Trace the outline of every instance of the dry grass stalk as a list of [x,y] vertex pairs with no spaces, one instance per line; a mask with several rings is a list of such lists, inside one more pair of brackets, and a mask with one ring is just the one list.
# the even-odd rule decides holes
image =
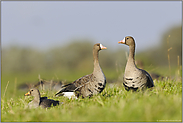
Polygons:
[[167,39],[167,44],[168,48],[167,52],[168,58],[169,70],[169,78],[171,76],[171,72],[170,59],[170,54],[169,53],[172,48],[171,46],[169,49],[169,42],[170,34]]
[[179,55],[177,56],[178,68],[178,77],[180,74],[180,66],[179,59]]
[[4,99],[5,95],[9,82],[8,80],[4,93],[3,97]]

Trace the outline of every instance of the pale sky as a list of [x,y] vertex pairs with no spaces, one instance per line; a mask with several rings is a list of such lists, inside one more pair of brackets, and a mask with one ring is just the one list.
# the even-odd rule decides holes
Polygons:
[[41,49],[46,49],[50,48],[54,46],[62,46],[68,43],[72,43],[73,39],[89,39],[96,43],[100,42],[109,49],[123,48],[118,44],[118,41],[123,39],[125,36],[129,35],[133,36],[136,40],[137,46],[137,51],[139,51],[153,47],[157,46],[161,40],[163,34],[169,29],[177,25],[181,25],[182,19],[182,1],[67,1],[1,1],[1,41],[2,47],[6,47],[15,44],[21,46],[28,46]]

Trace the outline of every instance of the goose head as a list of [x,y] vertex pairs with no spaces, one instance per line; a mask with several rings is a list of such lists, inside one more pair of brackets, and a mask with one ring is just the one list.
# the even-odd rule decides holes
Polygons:
[[29,92],[28,92],[23,96],[31,96],[36,97],[40,97],[40,93],[38,89],[34,88],[31,88]]
[[100,43],[98,43],[94,45],[93,49],[96,50],[100,51],[101,50],[106,49],[108,48],[104,46]]
[[134,38],[130,36],[127,36],[122,40],[117,43],[124,44],[125,44],[129,46],[134,46],[135,44]]

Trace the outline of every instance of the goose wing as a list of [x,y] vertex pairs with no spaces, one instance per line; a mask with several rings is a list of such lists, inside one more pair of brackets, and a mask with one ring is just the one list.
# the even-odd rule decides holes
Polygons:
[[56,93],[55,96],[64,92],[72,92],[76,91],[80,88],[84,86],[90,82],[93,74],[89,74],[89,75],[84,76],[78,79],[71,83],[67,84],[63,86],[62,86],[61,90]]

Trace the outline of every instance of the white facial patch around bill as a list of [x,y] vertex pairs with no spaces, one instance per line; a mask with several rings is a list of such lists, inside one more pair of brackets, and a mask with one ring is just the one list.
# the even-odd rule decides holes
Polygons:
[[107,49],[107,47],[106,47],[101,44],[100,43],[100,48],[103,49]]
[[102,46],[104,45],[100,44],[100,48],[104,47]]
[[125,45],[126,41],[124,36],[124,40],[123,38],[122,43],[124,43]]

